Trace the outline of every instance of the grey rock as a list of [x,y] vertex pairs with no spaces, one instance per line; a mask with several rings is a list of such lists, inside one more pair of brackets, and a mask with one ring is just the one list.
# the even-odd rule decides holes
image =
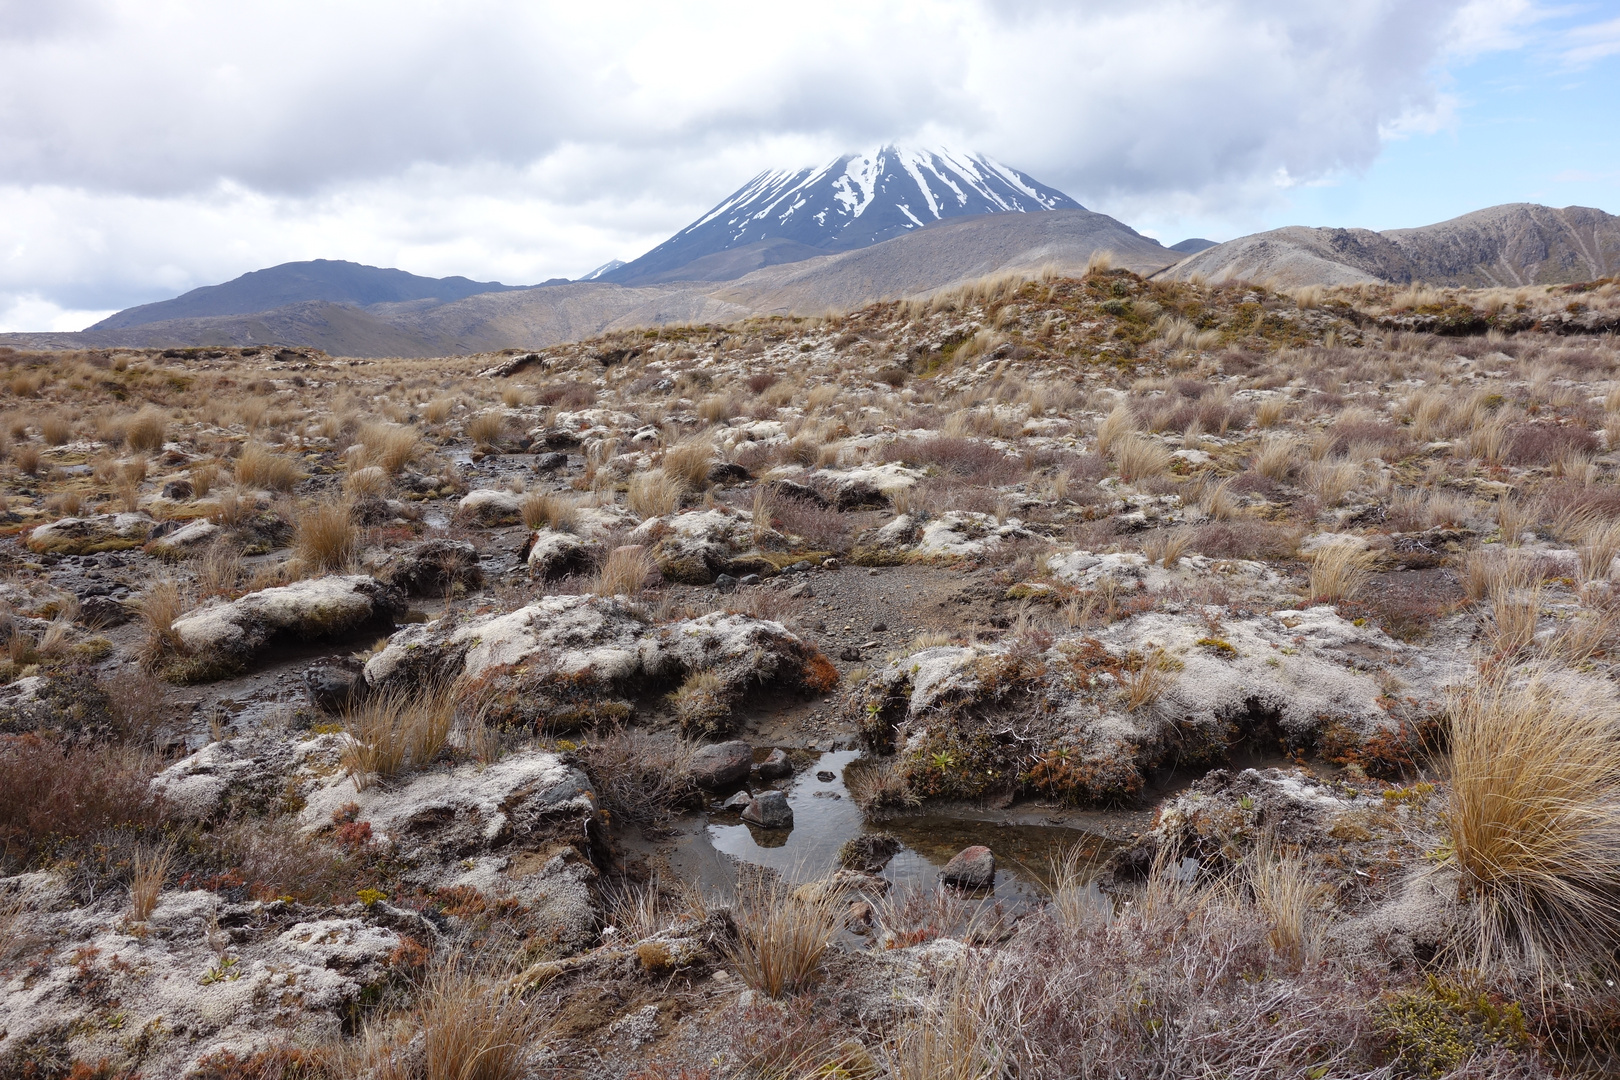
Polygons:
[[364,694],[363,663],[352,658],[344,657],[328,660],[311,666],[304,671],[303,677],[310,702],[315,708],[330,713],[339,713],[357,703]]
[[702,747],[693,755],[691,769],[692,780],[700,787],[711,788],[723,787],[746,779],[752,766],[752,748],[745,741],[733,740]]
[[793,770],[786,753],[783,749],[778,747],[771,750],[768,756],[754,767],[756,773],[761,779],[768,780],[780,779],[792,775]]
[[753,573],[742,575],[737,581],[738,586],[750,586],[759,584],[761,580],[760,575]]
[[753,797],[747,790],[742,790],[735,793],[720,803],[719,809],[734,812],[742,812],[751,802]]
[[994,855],[989,848],[981,845],[975,845],[964,849],[952,858],[941,872],[940,877],[945,885],[957,888],[973,890],[990,888],[994,882],[996,867]]
[[390,560],[387,569],[389,579],[410,594],[441,597],[458,583],[470,591],[482,584],[482,574],[476,549],[470,542],[445,539],[433,539],[417,543],[403,550]]
[[560,452],[546,452],[538,455],[533,466],[536,472],[549,472],[558,470],[566,467],[568,463],[568,454]]
[[161,490],[161,496],[166,499],[177,500],[187,500],[193,498],[195,490],[193,485],[189,480],[179,479],[166,483]]
[[80,604],[78,619],[85,626],[94,629],[107,628],[125,624],[133,618],[132,612],[120,602],[108,596],[96,596],[84,599]]
[[707,478],[711,484],[729,484],[745,482],[751,479],[749,472],[742,466],[732,462],[717,462],[709,471]]
[[742,812],[742,819],[768,829],[791,829],[793,825],[793,812],[784,793],[772,790],[758,794]]
[[715,590],[721,592],[731,592],[738,586],[738,579],[728,574],[723,573],[716,576],[713,583]]

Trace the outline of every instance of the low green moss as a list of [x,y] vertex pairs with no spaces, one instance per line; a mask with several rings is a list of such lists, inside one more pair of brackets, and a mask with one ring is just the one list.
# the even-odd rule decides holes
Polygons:
[[1397,1067],[1404,1075],[1427,1078],[1443,1076],[1471,1057],[1500,1049],[1518,1051],[1528,1047],[1529,1038],[1521,1007],[1480,989],[1468,988],[1430,974],[1421,988],[1390,995],[1379,1008],[1374,1021],[1387,1042]]

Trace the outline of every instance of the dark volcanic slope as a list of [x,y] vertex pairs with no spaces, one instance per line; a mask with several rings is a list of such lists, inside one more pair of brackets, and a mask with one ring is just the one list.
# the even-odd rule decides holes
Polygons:
[[359,305],[433,299],[446,303],[481,293],[522,288],[493,282],[476,282],[463,277],[427,278],[396,269],[380,268],[344,261],[325,259],[287,263],[248,273],[227,283],[195,289],[173,299],[122,310],[88,329],[93,330],[117,329],[187,319],[268,312],[294,303],[321,302]]
[[1260,281],[1272,279],[1281,285],[1424,282],[1441,285],[1479,287],[1561,283],[1590,280],[1620,272],[1620,219],[1597,209],[1582,207],[1555,208],[1524,203],[1492,207],[1426,227],[1375,232],[1369,230],[1290,227],[1247,236],[1196,253],[1164,273],[1183,280],[1197,273],[1212,280],[1242,278]]
[[630,285],[679,280],[730,280],[761,267],[872,245],[951,218],[997,213],[1018,213],[1081,208],[1072,198],[984,155],[885,146],[871,152],[845,155],[821,167],[762,173],[694,222],[642,257],[602,275],[602,279]]

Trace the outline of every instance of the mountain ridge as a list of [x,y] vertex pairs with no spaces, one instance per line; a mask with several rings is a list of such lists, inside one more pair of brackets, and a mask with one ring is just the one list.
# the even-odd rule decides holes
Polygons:
[[409,301],[362,306],[308,300],[265,312],[178,320],[75,333],[0,335],[0,343],[61,348],[249,346],[309,346],[345,356],[432,356],[515,347],[538,348],[610,330],[677,322],[714,322],[767,314],[819,314],[831,308],[849,308],[876,299],[923,295],[996,272],[1036,273],[1046,268],[1078,275],[1096,251],[1111,250],[1117,264],[1146,274],[1174,262],[1175,253],[1107,216],[1076,208],[1032,214],[998,214],[948,220],[877,245],[759,269],[730,281],[629,285],[607,282],[575,282],[476,294],[444,305]]
[[171,299],[127,308],[87,328],[92,331],[118,329],[188,318],[254,314],[301,302],[350,303],[361,307],[379,303],[433,299],[448,303],[484,292],[510,291],[534,286],[511,286],[496,282],[477,282],[464,277],[428,278],[397,269],[375,267],[343,260],[316,259],[285,263],[246,273],[226,282],[194,289]]
[[1591,280],[1620,272],[1620,218],[1595,208],[1574,206],[1556,208],[1530,203],[1510,203],[1489,207],[1427,226],[1379,231],[1355,228],[1286,227],[1241,237],[1196,253],[1161,272],[1159,276],[1183,280],[1197,273],[1209,279],[1276,280],[1281,286],[1420,283],[1465,287],[1509,287]]

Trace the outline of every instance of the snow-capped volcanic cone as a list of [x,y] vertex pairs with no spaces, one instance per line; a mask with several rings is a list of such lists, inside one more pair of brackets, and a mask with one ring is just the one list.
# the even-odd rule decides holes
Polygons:
[[689,226],[638,259],[600,275],[600,280],[639,284],[667,280],[729,280],[759,267],[869,246],[945,219],[985,214],[1083,208],[1070,197],[984,155],[892,146],[845,155],[823,166],[795,171],[771,171],[760,174]]

